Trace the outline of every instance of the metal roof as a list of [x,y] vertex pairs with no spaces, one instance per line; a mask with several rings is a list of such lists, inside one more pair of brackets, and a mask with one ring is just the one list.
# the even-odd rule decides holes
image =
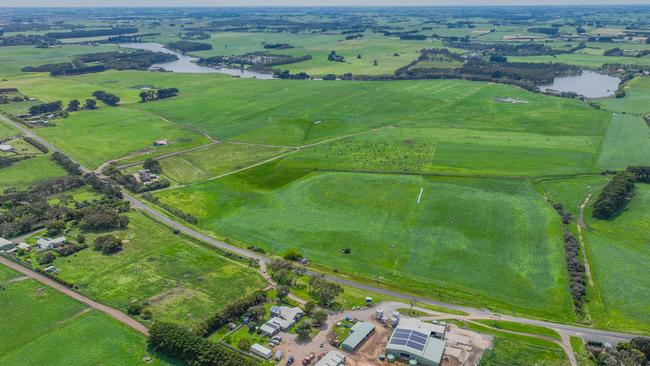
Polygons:
[[374,325],[370,323],[366,322],[357,322],[351,329],[351,333],[345,340],[342,345],[346,348],[352,349],[356,349],[359,345],[362,342],[366,339],[368,335],[374,331]]

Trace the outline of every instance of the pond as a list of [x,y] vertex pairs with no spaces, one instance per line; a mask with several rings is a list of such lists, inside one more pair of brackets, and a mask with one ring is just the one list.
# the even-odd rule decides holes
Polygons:
[[238,69],[234,68],[218,68],[202,66],[195,63],[198,58],[181,54],[165,48],[162,44],[156,43],[123,43],[118,46],[125,48],[131,48],[174,54],[178,57],[178,60],[159,64],[152,65],[151,69],[161,68],[168,71],[183,73],[219,73],[246,78],[269,79],[274,77],[270,74]]
[[597,98],[608,97],[614,95],[621,81],[620,78],[610,76],[590,71],[583,71],[581,75],[576,76],[556,77],[552,85],[540,86],[540,90],[550,89],[562,92],[574,92],[580,95],[583,95],[588,98]]

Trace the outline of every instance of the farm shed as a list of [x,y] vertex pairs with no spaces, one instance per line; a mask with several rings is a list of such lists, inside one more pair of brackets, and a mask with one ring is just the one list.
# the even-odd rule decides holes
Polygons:
[[353,353],[360,347],[360,345],[374,333],[375,329],[373,324],[366,322],[357,322],[351,329],[351,334],[346,338],[342,344],[342,348],[346,351]]
[[265,359],[268,359],[272,357],[272,351],[269,349],[257,343],[254,343],[250,348],[250,349],[252,353],[261,357]]

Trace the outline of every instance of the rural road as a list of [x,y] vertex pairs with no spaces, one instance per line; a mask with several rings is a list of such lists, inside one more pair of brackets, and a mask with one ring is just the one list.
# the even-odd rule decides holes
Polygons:
[[[494,317],[504,320],[546,327],[556,330],[562,334],[581,337],[588,340],[617,344],[622,341],[628,341],[637,335],[628,333],[611,331],[552,322],[516,316],[499,314],[489,311],[431,300],[402,293],[334,276],[324,275],[330,281],[358,289],[382,294],[403,300],[407,303],[413,298],[420,303],[462,311],[468,313],[470,317],[487,319]],[[245,257],[254,259],[260,262],[264,278],[268,278],[264,267],[271,259],[248,250],[226,243],[203,234],[172,219],[144,203],[123,189],[124,196],[131,204],[133,208],[143,211],[161,222],[188,235],[218,248],[233,252]],[[26,127],[0,114],[0,119],[19,129],[36,140],[42,143],[53,151],[61,151],[36,135]],[[82,166],[81,167],[84,172],[92,171]],[[125,321],[136,322],[127,316]],[[308,271],[311,275],[318,272]]]
[[28,277],[46,285],[74,299],[87,305],[92,308],[102,312],[141,333],[148,337],[148,329],[143,325],[119,310],[113,308],[92,300],[65,286],[46,277],[34,271],[1,256],[0,257],[0,264],[4,265]]

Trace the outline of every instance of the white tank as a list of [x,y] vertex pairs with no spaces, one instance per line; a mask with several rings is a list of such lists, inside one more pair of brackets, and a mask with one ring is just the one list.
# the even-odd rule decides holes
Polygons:
[[377,320],[381,320],[383,318],[384,314],[383,309],[379,308],[376,309],[375,318]]
[[393,311],[392,313],[392,317],[399,319],[400,317],[400,313],[397,311]]

